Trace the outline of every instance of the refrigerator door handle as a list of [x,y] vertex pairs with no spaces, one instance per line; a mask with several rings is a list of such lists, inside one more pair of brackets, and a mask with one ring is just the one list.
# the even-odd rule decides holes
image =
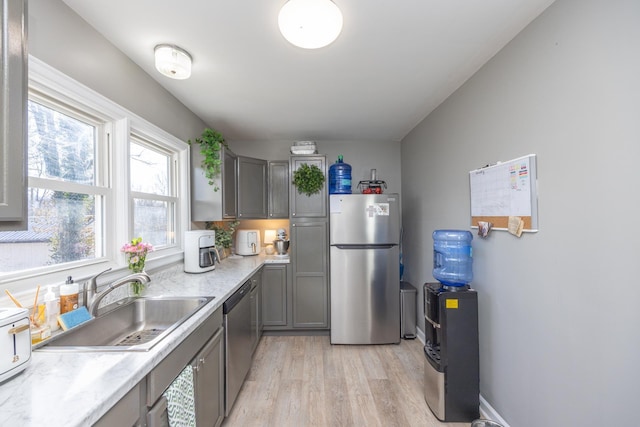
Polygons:
[[339,249],[389,249],[394,247],[398,245],[395,244],[367,244],[363,245],[353,244],[343,245],[339,244],[335,244],[331,246],[333,246]]

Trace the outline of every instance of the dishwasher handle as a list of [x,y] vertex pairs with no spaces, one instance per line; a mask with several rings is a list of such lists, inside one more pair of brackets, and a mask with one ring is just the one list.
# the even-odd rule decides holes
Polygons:
[[244,284],[233,294],[224,302],[223,307],[223,313],[226,314],[230,312],[242,299],[246,295],[249,293],[251,286],[251,280],[249,280]]

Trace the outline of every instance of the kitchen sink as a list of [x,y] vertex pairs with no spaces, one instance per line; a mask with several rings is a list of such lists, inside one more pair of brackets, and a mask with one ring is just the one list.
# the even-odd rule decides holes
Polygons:
[[39,351],[60,352],[67,351],[71,352],[86,351],[148,351],[211,300],[215,297],[171,297],[149,298],[142,297],[130,300],[103,314],[74,328],[43,341]]

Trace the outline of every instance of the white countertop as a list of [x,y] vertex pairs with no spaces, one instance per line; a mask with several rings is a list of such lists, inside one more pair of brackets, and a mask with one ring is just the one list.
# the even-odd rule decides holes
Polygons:
[[57,353],[34,350],[29,366],[20,374],[0,384],[0,426],[87,426],[93,424],[141,380],[209,315],[221,306],[223,302],[265,263],[289,263],[289,257],[259,255],[234,259],[225,259],[212,271],[200,274],[183,273],[181,264],[151,274],[152,279],[145,296],[215,296],[214,300],[201,309],[164,339],[147,352],[111,352]]

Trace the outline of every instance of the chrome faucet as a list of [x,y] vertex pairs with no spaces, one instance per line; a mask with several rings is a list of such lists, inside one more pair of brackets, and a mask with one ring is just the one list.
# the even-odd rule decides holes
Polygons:
[[143,273],[135,273],[128,275],[109,284],[108,288],[101,292],[95,294],[89,306],[88,311],[92,316],[96,317],[98,308],[103,298],[115,289],[127,284],[137,281],[143,284],[147,284],[151,280],[147,273],[141,272]]
[[112,270],[112,268],[109,268],[95,275],[83,284],[83,305],[88,308],[90,302],[98,292],[97,291],[97,278],[103,274],[107,272]]

